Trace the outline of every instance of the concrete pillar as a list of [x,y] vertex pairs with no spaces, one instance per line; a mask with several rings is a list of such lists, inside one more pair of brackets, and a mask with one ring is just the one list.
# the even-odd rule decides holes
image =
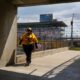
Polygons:
[[6,66],[9,62],[13,62],[12,57],[13,53],[15,52],[16,46],[17,31],[17,24],[16,17],[17,11],[17,7],[13,5],[8,2],[5,1],[7,0],[3,0],[1,1],[0,2],[0,66]]

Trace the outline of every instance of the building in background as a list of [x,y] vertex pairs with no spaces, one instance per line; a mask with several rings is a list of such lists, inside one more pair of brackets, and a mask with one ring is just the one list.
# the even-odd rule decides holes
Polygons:
[[40,22],[49,22],[53,21],[53,14],[41,14],[40,17]]
[[66,42],[63,40],[64,41],[60,40],[63,38],[64,34],[65,27],[68,26],[62,21],[57,21],[56,19],[52,19],[53,16],[50,14],[51,15],[46,16],[48,15],[40,15],[40,22],[25,23],[18,23],[18,30],[17,28],[18,40],[20,36],[23,32],[24,32],[26,28],[31,27],[33,31],[36,35],[38,38],[40,45],[42,46],[40,50],[48,49],[57,48],[61,47],[66,46]]
[[30,27],[32,28],[34,33],[41,39],[43,40],[44,38],[44,36],[46,36],[46,40],[50,40],[52,36],[52,39],[58,38],[57,39],[61,37],[63,37],[65,28],[63,28],[67,26],[66,25],[65,23],[61,21],[54,20],[50,22],[42,22],[28,23],[18,23],[18,38],[25,30],[25,28]]

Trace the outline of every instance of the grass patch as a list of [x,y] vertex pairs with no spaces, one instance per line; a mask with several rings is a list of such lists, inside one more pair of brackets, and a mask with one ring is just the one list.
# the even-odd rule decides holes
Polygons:
[[71,50],[80,51],[80,47],[74,47],[72,48],[68,48]]

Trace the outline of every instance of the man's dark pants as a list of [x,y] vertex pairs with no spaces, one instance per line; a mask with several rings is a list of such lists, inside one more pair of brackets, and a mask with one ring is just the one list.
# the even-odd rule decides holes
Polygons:
[[31,62],[31,58],[32,52],[34,48],[33,44],[28,44],[30,45],[23,45],[23,49],[26,55],[26,61],[29,65]]

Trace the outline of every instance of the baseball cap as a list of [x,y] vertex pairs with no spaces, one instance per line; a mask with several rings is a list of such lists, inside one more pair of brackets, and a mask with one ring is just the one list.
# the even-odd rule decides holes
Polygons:
[[32,28],[30,27],[28,28],[27,29],[27,30],[32,31]]

